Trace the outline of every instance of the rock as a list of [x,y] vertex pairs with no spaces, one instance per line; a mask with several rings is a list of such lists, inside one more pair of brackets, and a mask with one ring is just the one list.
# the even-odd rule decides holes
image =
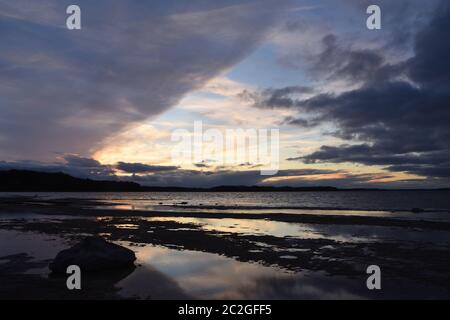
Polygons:
[[99,237],[89,237],[72,247],[63,251],[59,252],[49,267],[52,272],[56,274],[65,274],[68,266],[73,265],[79,266],[83,272],[101,271],[118,269],[133,266],[136,259],[134,252],[126,248],[106,241]]

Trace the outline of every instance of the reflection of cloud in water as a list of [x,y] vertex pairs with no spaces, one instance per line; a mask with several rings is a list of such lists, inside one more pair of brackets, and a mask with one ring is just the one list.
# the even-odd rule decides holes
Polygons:
[[[115,287],[122,288],[119,293],[125,297],[135,297],[159,299],[183,299],[190,298],[213,299],[317,299],[380,298],[388,299],[397,298],[448,298],[448,291],[443,288],[435,287],[431,282],[419,283],[407,277],[385,274],[383,284],[383,290],[380,294],[369,292],[365,286],[366,275],[363,269],[360,277],[350,278],[335,275],[328,276],[321,272],[304,271],[299,273],[290,272],[274,267],[268,267],[255,263],[238,262],[231,258],[209,253],[184,250],[184,251],[152,246],[140,247],[130,247],[137,253],[139,266],[130,274],[131,270],[114,274],[105,274],[105,278],[95,276],[87,281],[85,289],[91,289],[91,294],[115,293],[114,284],[119,281]],[[66,248],[69,244],[59,237],[26,232],[6,231],[0,230],[0,257],[12,254],[26,253],[36,259],[29,260],[33,265],[17,260],[23,267],[32,268],[26,273],[46,276],[49,272],[47,268],[43,268],[33,263],[53,258],[59,251]],[[392,233],[399,232],[399,237],[405,237],[406,241],[414,235],[427,237],[428,231],[398,230],[400,228],[381,228],[371,232],[379,235],[383,230],[388,233],[380,236],[386,238]],[[317,226],[324,233],[323,228],[329,227],[328,232],[354,232],[359,229],[354,226],[349,227]],[[7,264],[11,259],[0,259],[4,268],[9,268]],[[321,247],[330,249],[339,250],[339,244]],[[314,255],[311,259],[329,259],[318,255]],[[42,285],[52,284],[47,279]],[[28,256],[19,254],[18,258]],[[280,257],[287,254],[280,252]],[[292,253],[299,249],[293,248]],[[299,250],[309,250],[303,247]]]
[[[176,294],[180,294],[177,288],[193,297],[203,299],[288,299],[319,298],[323,299],[352,298],[359,298],[360,296],[347,291],[341,287],[352,287],[345,278],[334,277],[330,278],[318,273],[293,273],[271,267],[267,267],[254,263],[243,263],[230,258],[208,253],[189,251],[180,251],[158,247],[149,246],[142,248],[134,248],[137,252],[139,263],[144,264],[132,275],[119,284],[128,296],[138,295],[144,298],[147,292],[171,293],[171,289]],[[154,282],[158,283],[156,291]]]
[[[361,233],[357,236],[351,232],[355,226],[346,226],[337,230],[344,230],[345,232],[334,231],[335,225],[330,226],[326,226],[298,223],[291,223],[265,220],[247,219],[234,219],[230,218],[220,219],[191,218],[179,217],[158,217],[156,218],[147,218],[151,221],[173,221],[186,224],[193,224],[200,225],[203,230],[227,233],[238,233],[244,235],[268,235],[278,237],[293,237],[299,239],[328,239],[343,242],[366,242],[371,239],[365,233]],[[372,232],[372,228],[367,228]]]
[[257,299],[268,300],[287,299],[285,300],[304,299],[320,299],[324,300],[331,299],[363,299],[365,296],[349,292],[351,291],[363,293],[363,287],[353,285],[357,282],[352,283],[347,279],[336,277],[330,278],[319,274],[315,275],[308,275],[279,276],[281,275],[265,276],[253,279],[254,281],[245,283],[232,293],[232,295],[224,295],[223,298],[230,299],[255,299],[255,294]]
[[270,235],[278,237],[295,237],[305,239],[322,239],[324,237],[316,232],[309,225],[297,223],[290,223],[274,221],[250,219],[234,219],[230,218],[218,219],[193,218],[175,217],[158,217],[156,218],[148,218],[149,221],[173,221],[186,224],[191,224],[200,225],[204,231],[214,231],[228,233],[238,233],[248,235]]
[[117,283],[116,287],[121,288],[120,295],[125,297],[147,299],[168,299],[172,300],[187,299],[191,298],[183,290],[174,280],[163,273],[148,265],[139,267],[129,276],[125,279]]
[[139,228],[139,226],[135,224],[115,224],[114,227],[120,229],[126,229],[135,230]]
[[236,233],[244,235],[268,235],[278,237],[293,237],[299,239],[327,239],[342,242],[362,242],[364,243],[378,241],[405,241],[422,242],[445,243],[450,244],[450,232],[435,230],[410,229],[398,227],[371,226],[359,225],[311,224],[295,223],[250,219],[236,219],[228,218],[222,219],[171,217],[158,217],[156,218],[146,218],[151,221],[174,221],[179,223],[200,225],[203,230],[227,233]]

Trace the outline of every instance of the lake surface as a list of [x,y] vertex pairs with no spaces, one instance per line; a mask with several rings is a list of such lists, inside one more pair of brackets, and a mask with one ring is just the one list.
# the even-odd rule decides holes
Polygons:
[[121,202],[125,204],[139,206],[178,206],[188,208],[195,208],[202,206],[209,208],[220,208],[269,209],[291,208],[296,209],[331,209],[397,211],[409,211],[413,208],[418,208],[437,211],[450,211],[450,191],[443,190],[429,191],[413,190],[409,191],[353,191],[319,192],[256,192],[252,193],[246,192],[155,192],[117,193],[113,192],[85,193],[0,193],[0,197],[17,195],[36,196],[48,199],[75,198],[80,199],[94,199]]
[[[69,247],[82,237],[96,235],[132,249],[137,255],[137,268],[129,274],[121,275],[108,282],[108,293],[117,293],[123,298],[154,299],[392,299],[406,298],[445,299],[450,298],[450,274],[447,269],[450,262],[450,191],[349,191],[344,192],[222,193],[203,192],[187,193],[1,193],[0,197],[33,196],[26,206],[0,210],[0,270],[12,262],[6,256],[25,254],[23,266],[36,264],[24,272],[24,276],[51,281],[46,261],[53,259],[59,251]],[[372,264],[380,265],[383,271],[383,290],[379,292],[369,291],[366,286],[366,267]],[[321,218],[295,222],[271,220],[270,214],[277,214],[317,216]],[[62,199],[76,199],[70,205],[64,204],[46,215],[46,200],[59,201],[47,203],[49,208]],[[218,213],[234,213],[233,217],[219,217]],[[28,289],[27,283],[18,283]]]
[[[367,290],[364,278],[355,278],[343,276],[330,276],[326,272],[305,270],[301,272],[295,272],[275,266],[267,266],[254,262],[241,262],[229,257],[205,252],[172,249],[160,246],[146,245],[137,247],[127,242],[119,241],[115,243],[128,247],[136,252],[138,267],[132,272],[114,280],[113,287],[123,299],[222,299],[244,300],[311,299],[364,299],[435,298],[440,299],[448,297],[448,293],[441,288],[399,279],[392,279],[383,283],[385,292],[376,292]],[[31,263],[53,258],[59,251],[70,247],[70,242],[59,237],[28,233],[0,230],[0,251],[2,255],[24,253],[32,257]],[[45,265],[26,270],[24,276],[42,278],[44,286],[50,276],[50,270]],[[296,256],[282,256],[286,260]],[[64,286],[63,278],[60,286]],[[0,266],[4,261],[0,260]]]

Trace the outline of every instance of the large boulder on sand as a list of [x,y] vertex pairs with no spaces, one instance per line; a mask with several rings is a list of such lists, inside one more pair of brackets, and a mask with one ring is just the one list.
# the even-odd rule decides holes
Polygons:
[[86,272],[112,270],[134,266],[134,262],[136,259],[134,252],[128,249],[106,241],[99,237],[91,237],[85,239],[71,248],[59,252],[49,267],[52,272],[56,274],[66,273],[67,267],[71,265],[75,265],[79,266],[82,272]]

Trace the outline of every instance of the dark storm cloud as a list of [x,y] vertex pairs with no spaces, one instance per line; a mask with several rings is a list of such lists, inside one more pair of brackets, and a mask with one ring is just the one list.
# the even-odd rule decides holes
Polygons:
[[80,157],[76,155],[68,155],[64,156],[64,158],[65,162],[66,160],[68,166],[81,167],[91,168],[100,167],[101,165],[97,160],[90,158]]
[[[409,59],[392,65],[386,62],[379,51],[362,50],[350,51],[340,48],[334,35],[324,38],[325,50],[318,58],[318,72],[327,72],[335,78],[351,80],[354,84],[361,83],[360,88],[338,94],[330,93],[318,94],[305,100],[289,94],[281,95],[267,95],[267,91],[261,93],[255,101],[255,105],[273,108],[293,108],[299,110],[298,125],[305,126],[332,122],[336,128],[333,135],[346,140],[353,141],[352,145],[344,145],[336,147],[324,146],[318,151],[296,159],[308,162],[350,162],[371,165],[382,165],[393,171],[402,171],[429,177],[450,177],[450,42],[447,37],[450,32],[450,5],[444,1],[436,11],[430,23],[422,30],[417,33],[414,39],[414,55]],[[287,123],[296,124],[296,118],[288,118]]]
[[245,90],[237,96],[244,101],[249,101],[254,103],[256,107],[263,108],[291,108],[296,106],[296,101],[291,97],[294,96],[314,92],[312,88],[303,86],[290,86],[292,87],[278,88],[271,88],[263,90],[260,92],[256,93],[246,90]]
[[11,160],[27,158],[51,161],[53,152],[87,154],[105,138],[132,124],[163,112],[178,102],[186,93],[199,88],[208,80],[240,61],[256,47],[284,8],[283,2],[270,0],[260,1],[208,1],[200,0],[184,1],[98,0],[77,0],[82,12],[82,30],[70,31],[65,28],[66,8],[73,2],[64,0],[16,1],[0,0],[0,158]]
[[411,78],[415,81],[425,86],[430,86],[445,90],[446,92],[450,91],[450,41],[448,41],[448,37],[450,30],[450,6],[448,1],[444,1],[438,9],[429,27],[419,32],[416,37],[415,42],[415,57],[409,61],[408,72]]
[[324,37],[322,41],[323,43],[324,49],[316,59],[311,69],[317,76],[327,75],[331,79],[350,79],[353,81],[359,81],[368,79],[369,77],[373,77],[375,73],[379,72],[380,68],[384,63],[384,59],[381,53],[371,50],[352,50],[340,47],[338,43],[339,40],[337,36],[331,34]]
[[118,162],[116,166],[116,168],[124,172],[129,173],[137,174],[138,173],[151,173],[167,171],[173,171],[178,169],[178,167],[174,166],[162,166],[150,165],[139,163],[132,163]]
[[211,166],[205,163],[195,163],[194,166],[198,168],[208,168]]
[[390,150],[384,150],[376,149],[366,144],[362,144],[358,145],[342,145],[337,147],[329,146],[322,146],[320,150],[306,156],[286,159],[290,161],[302,160],[307,163],[316,163],[322,161],[338,163],[347,161],[361,163],[367,165],[379,165],[398,164],[398,165],[406,163],[418,165],[425,164],[441,165],[449,161],[448,156],[445,152],[439,152],[429,153],[426,155],[419,155],[403,153],[401,154],[396,154]]

